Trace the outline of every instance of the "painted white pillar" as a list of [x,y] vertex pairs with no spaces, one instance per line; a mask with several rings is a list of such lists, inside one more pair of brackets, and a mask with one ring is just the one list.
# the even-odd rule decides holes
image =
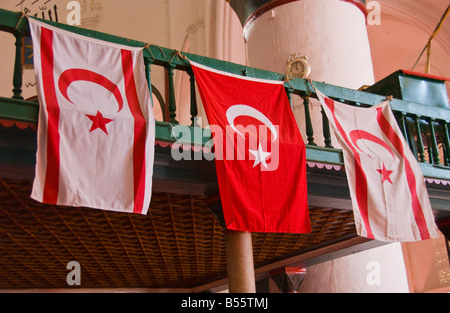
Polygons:
[[[286,74],[286,67],[289,57],[294,54],[306,55],[311,66],[311,73],[309,77],[313,80],[358,90],[362,85],[370,85],[374,83],[374,76],[369,42],[367,34],[365,9],[363,4],[358,0],[275,0],[257,10],[248,20],[244,28],[244,34],[247,44],[249,66]],[[319,146],[323,146],[322,121],[320,104],[315,99],[311,99],[310,106],[315,141]],[[304,139],[306,139],[306,133],[303,101],[297,97],[293,97],[293,106],[294,114]],[[332,133],[333,145],[338,148],[338,144]]]
[[269,6],[264,7],[251,18],[245,26],[245,35],[248,51],[248,61],[250,66],[269,70],[284,73],[289,56],[296,53],[307,56],[312,68],[310,79],[346,87],[356,89],[365,84],[373,84],[374,80],[372,62],[369,42],[367,34],[365,14],[361,2],[361,7],[355,4],[357,1],[331,0],[297,0],[287,1],[272,1]]

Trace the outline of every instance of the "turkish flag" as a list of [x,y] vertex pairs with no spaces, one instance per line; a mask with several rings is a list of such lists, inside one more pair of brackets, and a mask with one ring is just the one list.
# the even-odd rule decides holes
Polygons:
[[264,80],[234,75],[209,68],[194,62],[191,63],[213,136],[215,152],[215,161],[221,201],[227,229],[240,231],[259,232],[304,233],[311,232],[307,200],[305,145],[298,130],[282,81]]
[[142,48],[134,48],[110,43],[86,37],[56,28],[29,17],[34,50],[34,61],[40,107],[38,127],[38,144],[36,170],[31,197],[36,200],[44,203],[73,206],[82,206],[100,209],[133,213],[146,214],[151,198],[155,127],[149,90],[145,75]]
[[431,206],[422,173],[419,165],[407,144],[399,128],[387,101],[375,106],[366,108],[352,106],[340,103],[329,98],[316,89],[318,97],[343,150],[345,168],[351,195],[354,215],[357,232],[360,236],[383,241],[414,241],[439,237],[439,232],[435,224]]

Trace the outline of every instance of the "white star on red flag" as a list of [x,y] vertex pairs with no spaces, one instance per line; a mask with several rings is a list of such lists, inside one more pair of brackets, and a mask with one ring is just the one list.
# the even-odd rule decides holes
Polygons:
[[253,154],[255,157],[255,161],[253,167],[254,167],[259,164],[261,164],[267,169],[268,167],[266,161],[266,160],[270,155],[271,153],[263,151],[260,144],[258,146],[258,150],[249,150],[249,152]]

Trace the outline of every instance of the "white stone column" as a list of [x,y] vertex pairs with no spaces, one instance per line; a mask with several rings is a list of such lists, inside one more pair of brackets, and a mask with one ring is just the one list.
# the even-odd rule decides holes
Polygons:
[[[251,16],[244,27],[247,44],[249,66],[286,74],[286,65],[290,56],[297,53],[307,57],[311,67],[311,73],[309,77],[313,80],[350,88],[357,89],[364,85],[370,85],[374,83],[374,76],[369,42],[367,34],[365,9],[361,1],[327,0],[281,0],[273,1],[259,9]],[[310,105],[315,141],[319,146],[323,146],[321,107],[318,101],[311,100]],[[305,139],[304,110],[303,101],[297,97],[293,97],[294,114]],[[337,146],[337,142],[333,139],[333,145]]]

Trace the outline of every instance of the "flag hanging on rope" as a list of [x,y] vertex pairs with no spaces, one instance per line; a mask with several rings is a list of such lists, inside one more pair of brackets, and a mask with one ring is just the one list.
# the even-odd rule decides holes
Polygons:
[[40,106],[38,128],[38,144],[36,170],[31,197],[36,200],[45,203],[72,206],[83,206],[99,209],[132,213],[146,214],[151,198],[155,127],[148,85],[145,76],[142,49],[114,44],[68,32],[29,17],[30,27],[34,49],[34,60],[38,95]]
[[307,201],[305,145],[301,137],[290,106],[282,81],[264,80],[234,75],[191,62],[201,97],[213,135],[215,154],[215,161],[222,206],[227,229],[240,231],[261,232],[306,233],[311,231]]
[[387,101],[369,108],[355,107],[332,100],[316,89],[317,95],[343,150],[345,167],[352,200],[355,221],[357,232],[360,236],[383,241],[415,241],[439,237],[439,232],[435,223],[423,176],[419,165],[407,144],[399,128]]

